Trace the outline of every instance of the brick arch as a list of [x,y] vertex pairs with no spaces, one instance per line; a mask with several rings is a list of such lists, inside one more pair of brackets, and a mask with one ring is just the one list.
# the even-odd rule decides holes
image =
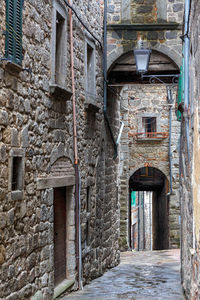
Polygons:
[[66,157],[61,157],[57,159],[51,167],[50,172],[51,176],[56,177],[62,176],[66,176],[71,175],[69,176],[75,175],[75,172],[74,167],[70,158]]
[[[180,68],[182,61],[182,56],[166,45],[164,44],[156,44],[156,45],[151,47],[152,50],[155,50],[169,57],[172,61],[176,63],[180,70]],[[116,61],[122,56],[133,50],[133,46],[134,45],[130,44],[125,47],[124,48],[121,44],[117,49],[117,51],[112,51],[112,52],[108,54],[107,71],[109,72]]]

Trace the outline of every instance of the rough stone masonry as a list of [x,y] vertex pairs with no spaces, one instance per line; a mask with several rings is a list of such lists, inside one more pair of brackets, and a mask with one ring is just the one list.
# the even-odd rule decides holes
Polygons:
[[[1,61],[0,66],[0,212],[0,298],[5,300],[28,299],[53,299],[56,273],[54,264],[55,256],[55,236],[55,207],[56,195],[64,192],[64,202],[66,206],[66,231],[63,249],[66,257],[66,272],[63,276],[77,288],[75,258],[74,183],[73,115],[72,115],[70,58],[68,22],[69,12],[63,0],[49,1],[45,0],[37,1],[24,1],[22,24],[23,61],[21,67],[7,61]],[[116,192],[117,180],[117,162],[113,160],[113,147],[103,119],[103,95],[102,52],[99,46],[73,15],[74,44],[75,93],[77,109],[78,151],[81,182],[80,197],[81,242],[82,250],[83,284],[100,275],[108,268],[115,266],[119,261],[118,239],[119,233],[118,229],[119,209]],[[98,38],[102,41],[102,13],[99,1],[82,1],[73,2],[74,7],[83,21]],[[6,1],[1,1],[0,6],[0,57],[4,58],[5,38],[2,32],[6,29],[5,20]],[[114,130],[118,129],[119,119],[117,103],[110,112],[111,124],[115,124]],[[30,68],[32,73],[27,73],[23,68]],[[61,35],[65,33],[59,41],[59,29]],[[91,64],[87,59],[92,61],[92,71],[90,68]],[[96,83],[91,87],[90,82]]]
[[[183,14],[183,1],[165,1],[155,0],[151,1],[121,0],[111,0],[108,6],[108,71],[110,74],[110,82],[117,91],[117,85],[119,82],[118,92],[120,92],[121,102],[124,102],[121,111],[121,120],[125,125],[122,137],[120,152],[120,175],[121,179],[120,190],[121,217],[120,236],[120,243],[123,250],[129,248],[128,238],[129,206],[129,189],[128,184],[130,176],[139,168],[144,167],[145,163],[149,163],[161,170],[169,179],[168,138],[158,144],[146,143],[139,143],[132,138],[127,136],[130,131],[134,133],[140,132],[139,127],[138,118],[142,119],[141,113],[154,114],[150,116],[160,118],[160,128],[162,132],[168,132],[169,127],[169,116],[166,97],[166,88],[162,84],[152,85],[140,85],[134,84],[135,68],[129,65],[134,60],[133,55],[133,50],[137,45],[137,41],[141,38],[144,42],[144,46],[152,49],[152,53],[164,55],[168,60],[173,62],[178,70],[181,65],[182,44],[180,39]],[[180,244],[180,226],[179,222],[180,206],[178,194],[179,164],[178,160],[180,127],[176,119],[175,107],[173,107],[172,136],[173,166],[172,170],[173,176],[173,193],[170,198],[169,227],[170,234],[169,241],[170,247],[178,247]],[[153,66],[150,71],[154,74],[159,71],[159,60],[157,60],[153,69]],[[118,70],[123,75],[116,77],[116,83],[114,77]],[[175,91],[174,96],[174,102],[177,96]],[[130,77],[126,76],[129,71]]]

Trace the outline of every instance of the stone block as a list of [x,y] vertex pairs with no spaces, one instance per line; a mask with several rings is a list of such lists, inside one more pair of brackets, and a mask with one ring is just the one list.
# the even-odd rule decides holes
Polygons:
[[183,3],[177,3],[173,4],[173,12],[182,12],[183,10]]
[[121,39],[122,37],[122,31],[113,31],[112,34],[112,38],[117,39]]
[[158,32],[154,31],[151,31],[147,33],[147,39],[150,40],[157,40],[158,38]]
[[29,139],[28,130],[28,126],[26,126],[26,128],[25,126],[21,132],[21,144],[23,148],[28,147],[29,145]]
[[7,223],[7,214],[6,213],[2,213],[1,211],[0,216],[0,229],[6,228],[5,227]]
[[19,147],[18,134],[18,130],[14,128],[12,128],[11,131],[11,146],[14,147]]
[[126,30],[125,32],[124,30],[123,37],[125,40],[137,40],[137,32],[135,31],[130,30]]
[[177,31],[167,31],[166,34],[166,39],[177,39]]
[[142,5],[137,8],[137,13],[140,14],[151,13],[153,8],[154,7],[146,5]]
[[8,115],[7,111],[1,109],[0,112],[0,125],[8,125]]

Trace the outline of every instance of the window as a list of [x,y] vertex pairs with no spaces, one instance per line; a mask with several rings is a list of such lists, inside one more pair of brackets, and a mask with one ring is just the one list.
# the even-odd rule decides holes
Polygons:
[[96,75],[95,56],[95,46],[94,42],[86,38],[85,49],[85,84],[86,96],[88,99],[95,98],[96,96]]
[[149,138],[156,136],[152,133],[156,132],[156,117],[143,117],[142,120],[142,125],[144,134],[145,132],[145,137],[151,137]]
[[23,192],[24,186],[24,182],[25,162],[25,150],[20,148],[14,148],[10,150],[9,159],[9,175],[8,190],[10,193],[12,201],[13,200],[19,200],[23,199],[24,194]]
[[67,39],[67,13],[66,8],[57,0],[54,1],[53,10],[52,31],[52,76],[51,80],[53,84],[56,84],[62,87],[66,86],[65,85],[66,78],[67,72],[66,74],[67,66],[66,67],[67,59],[67,45],[66,47]]
[[62,16],[62,15],[57,12],[56,13],[56,46],[55,61],[56,59],[55,68],[55,82],[59,84],[59,83],[61,84],[63,80],[62,77],[64,75],[62,72],[62,68],[63,50],[63,44],[62,46],[63,40],[65,19]]
[[21,65],[22,61],[22,14],[23,0],[6,0],[6,33],[5,54],[5,58],[13,62],[14,63]]
[[13,157],[12,170],[12,180],[11,187],[12,191],[21,190],[22,188],[22,157]]

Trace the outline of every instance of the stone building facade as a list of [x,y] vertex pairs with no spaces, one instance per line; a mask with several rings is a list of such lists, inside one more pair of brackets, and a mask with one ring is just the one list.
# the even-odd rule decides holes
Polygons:
[[[138,170],[144,168],[155,168],[164,174],[168,182],[170,181],[169,156],[169,106],[167,99],[166,86],[157,84],[135,84],[133,85],[127,85],[123,87],[121,94],[123,101],[121,101],[121,121],[125,124],[120,146],[120,169],[121,191],[120,197],[121,201],[121,223],[122,225],[120,235],[123,246],[130,243],[126,240],[128,236],[126,232],[129,225],[129,220],[127,217],[129,209],[128,201],[130,192],[130,177]],[[179,218],[180,214],[179,193],[179,150],[180,128],[180,124],[177,120],[175,109],[175,101],[173,102],[172,123],[172,140],[171,144],[172,150],[172,195],[167,199],[169,207],[167,213],[169,217],[168,221],[169,231],[169,248],[180,246],[180,231]],[[142,119],[147,117],[154,118],[157,127],[156,132],[160,133],[157,137],[146,136],[142,128]],[[177,87],[174,87],[174,92],[173,99],[176,100]],[[166,193],[169,194],[169,187]]]
[[[181,201],[182,231],[181,264],[182,266],[181,271],[183,286],[187,299],[199,299],[200,295],[200,213],[200,201],[199,194],[200,188],[199,183],[199,162],[200,158],[199,145],[199,130],[200,126],[199,119],[199,97],[200,93],[199,80],[199,58],[200,52],[199,48],[200,42],[198,31],[200,19],[199,17],[200,11],[200,5],[199,1],[191,1],[191,6],[189,16],[188,36],[190,40],[189,48],[189,93],[188,91],[189,100],[187,105],[186,98],[182,97],[182,104],[180,105],[182,113],[182,120],[181,129],[182,133],[181,140],[180,169],[180,195]],[[186,79],[188,74],[185,74]],[[183,43],[184,48],[185,43]]]
[[[116,191],[117,181],[117,161],[113,159],[113,146],[103,118],[103,89],[102,50],[100,45],[73,14],[73,42],[77,128],[79,180],[75,175],[73,123],[72,87],[70,49],[69,16],[68,2],[63,0],[50,1],[42,0],[38,1],[16,1],[17,5],[22,5],[22,40],[20,36],[20,25],[12,24],[12,10],[10,10],[11,19],[6,19],[6,8],[12,9],[12,2],[1,0],[0,7],[0,60],[0,179],[1,183],[0,194],[0,298],[5,300],[28,299],[51,299],[70,286],[75,289],[78,287],[76,251],[75,192],[79,182],[80,210],[80,228],[79,247],[82,260],[82,278],[83,284],[100,275],[108,268],[115,266],[119,261],[118,230],[119,208]],[[86,4],[84,0],[73,1],[73,6],[82,21],[99,41],[102,41],[102,9],[100,1],[91,0]],[[6,37],[5,32],[23,54],[22,64],[12,60],[5,52]],[[115,134],[119,124],[119,102],[112,103],[108,102],[108,115],[110,112],[110,122]]]
[[[167,79],[167,75],[178,74],[182,61],[182,43],[180,37],[182,33],[183,0],[167,1],[163,1],[111,0],[108,6],[108,75],[110,88],[115,89],[120,96],[121,108],[121,121],[125,124],[122,136],[120,148],[120,203],[121,207],[120,230],[120,241],[121,249],[125,249],[130,248],[130,178],[138,169],[147,168],[153,168],[161,171],[166,177],[166,186],[170,182],[169,159],[168,151],[169,147],[169,138],[167,136],[159,141],[144,141],[135,134],[143,132],[142,123],[142,118],[157,118],[157,131],[169,133],[169,106],[167,100],[167,92],[166,87],[169,83],[169,78]],[[179,164],[178,160],[180,124],[176,120],[175,105],[177,94],[177,88],[175,87],[173,98],[172,127],[172,141],[171,145],[172,151],[172,194],[168,197],[167,187],[165,193],[170,208],[166,210],[167,218],[166,223],[168,227],[168,233],[166,232],[169,238],[167,247],[179,247],[180,243],[180,206],[178,194],[179,169]],[[166,85],[162,85],[159,80],[148,84],[148,79],[141,80],[140,76],[136,72],[136,66],[133,54],[133,50],[137,45],[139,39],[143,39],[145,47],[151,48],[152,52],[147,75],[161,75],[165,74],[166,78],[162,78]]]

